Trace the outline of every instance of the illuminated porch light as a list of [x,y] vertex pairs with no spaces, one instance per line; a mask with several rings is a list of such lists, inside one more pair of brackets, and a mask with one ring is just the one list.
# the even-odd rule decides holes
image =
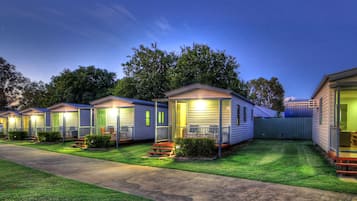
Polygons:
[[205,100],[197,100],[195,101],[194,102],[194,106],[196,110],[201,111],[205,110],[207,106],[207,101]]
[[118,108],[110,108],[109,111],[108,110],[110,116],[112,117],[116,117],[118,113]]
[[36,121],[37,120],[37,116],[33,115],[31,115],[30,119],[31,117],[31,121]]
[[15,117],[10,117],[9,119],[9,123],[15,123],[16,119],[15,121]]
[[63,115],[66,119],[70,117],[70,113],[64,112]]

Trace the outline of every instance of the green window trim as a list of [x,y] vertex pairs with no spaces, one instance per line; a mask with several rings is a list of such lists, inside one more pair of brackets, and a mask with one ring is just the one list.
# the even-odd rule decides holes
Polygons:
[[163,112],[158,112],[158,123],[160,124],[164,124],[165,122],[165,113]]
[[149,110],[148,109],[145,113],[145,124],[148,128],[151,124],[151,119],[150,121],[151,117],[150,119],[151,115]]
[[237,108],[237,125],[240,125],[240,106],[238,103]]

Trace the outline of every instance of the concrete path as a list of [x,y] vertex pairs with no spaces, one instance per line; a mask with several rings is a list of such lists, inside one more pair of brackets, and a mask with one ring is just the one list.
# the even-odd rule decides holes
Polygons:
[[57,175],[107,188],[138,195],[156,200],[235,200],[252,200],[256,201],[271,200],[279,200],[283,201],[292,200],[306,201],[311,200],[333,201],[344,200],[357,200],[354,195],[338,193],[306,188],[289,186],[235,178],[167,169],[132,165],[69,155],[55,153],[26,147],[4,144],[0,144],[0,158],[12,161],[19,164],[37,169]]

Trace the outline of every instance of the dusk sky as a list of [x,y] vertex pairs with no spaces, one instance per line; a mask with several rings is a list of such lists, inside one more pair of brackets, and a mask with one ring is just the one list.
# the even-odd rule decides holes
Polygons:
[[142,1],[114,1],[62,0],[58,1],[10,0],[0,0],[0,56],[16,66],[17,70],[33,80],[49,82],[52,75],[57,75],[65,68],[75,69],[80,65],[93,65],[117,73],[119,78],[123,76],[121,63],[128,60],[127,56],[133,53],[132,48],[137,47],[141,44],[148,45],[153,42],[157,42],[159,48],[169,51],[179,51],[180,47],[199,43],[206,44],[216,50],[225,50],[227,54],[234,56],[240,64],[240,78],[246,81],[263,76],[268,79],[273,76],[278,77],[286,91],[285,95],[300,98],[309,98],[324,74],[336,72],[357,66],[357,1],[353,0],[319,0],[283,0],[279,1],[269,0],[255,0],[239,1],[231,0],[209,1],[172,1],[168,0]]

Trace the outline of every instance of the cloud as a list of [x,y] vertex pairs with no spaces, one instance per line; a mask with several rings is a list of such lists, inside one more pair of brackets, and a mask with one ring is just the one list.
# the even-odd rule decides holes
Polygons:
[[120,13],[130,19],[135,22],[137,21],[136,17],[127,9],[124,6],[120,5],[114,5],[113,8]]
[[155,21],[155,25],[163,32],[167,32],[171,30],[172,30],[172,26],[171,26],[166,18],[162,17],[159,18],[159,19]]

